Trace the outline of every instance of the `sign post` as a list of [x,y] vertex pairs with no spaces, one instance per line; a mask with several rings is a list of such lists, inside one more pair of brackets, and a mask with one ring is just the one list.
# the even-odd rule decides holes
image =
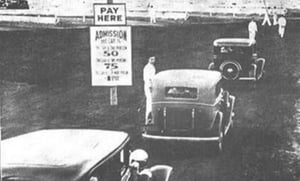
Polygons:
[[126,15],[125,4],[94,4],[94,22],[95,26],[90,27],[91,62],[92,86],[110,86],[110,105],[118,105],[117,86],[132,86],[132,59],[131,54],[132,50],[131,43],[131,26],[126,26]]

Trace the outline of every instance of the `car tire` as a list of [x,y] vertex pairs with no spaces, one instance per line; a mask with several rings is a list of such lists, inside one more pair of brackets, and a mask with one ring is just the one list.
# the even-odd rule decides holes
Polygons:
[[220,66],[222,73],[223,78],[227,80],[235,80],[239,77],[240,71],[240,66],[241,68],[240,64],[234,61],[225,61],[227,62],[223,62]]

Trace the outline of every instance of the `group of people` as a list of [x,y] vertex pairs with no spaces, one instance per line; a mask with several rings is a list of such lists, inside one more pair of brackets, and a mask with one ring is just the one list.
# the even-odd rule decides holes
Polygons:
[[[274,8],[271,14],[273,15],[273,26],[277,26],[278,24],[278,33],[281,38],[285,37],[284,36],[285,30],[287,23],[285,16],[283,15],[278,18],[277,11],[276,13],[276,8]],[[248,25],[249,37],[250,40],[254,40],[256,39],[256,35],[258,31],[257,24],[255,21],[255,18],[253,17]],[[267,24],[269,25],[267,26],[272,26],[271,19],[270,21],[269,13],[270,13],[268,9],[266,9],[264,16],[264,17],[263,21],[261,25],[264,26]]]

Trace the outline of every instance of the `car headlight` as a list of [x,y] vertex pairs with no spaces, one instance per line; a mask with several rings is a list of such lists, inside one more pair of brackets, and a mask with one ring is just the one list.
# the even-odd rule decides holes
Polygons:
[[91,177],[90,177],[89,181],[98,181],[98,178],[93,176]]

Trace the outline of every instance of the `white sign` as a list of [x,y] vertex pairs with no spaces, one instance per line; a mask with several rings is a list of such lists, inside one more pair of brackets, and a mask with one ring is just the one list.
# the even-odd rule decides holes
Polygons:
[[123,26],[103,27],[95,26],[90,28],[91,57],[92,83],[93,86],[117,86],[119,85],[128,86],[132,85],[132,61],[131,34],[131,27],[127,26]]
[[125,4],[94,4],[94,24],[97,25],[126,25],[126,13]]

